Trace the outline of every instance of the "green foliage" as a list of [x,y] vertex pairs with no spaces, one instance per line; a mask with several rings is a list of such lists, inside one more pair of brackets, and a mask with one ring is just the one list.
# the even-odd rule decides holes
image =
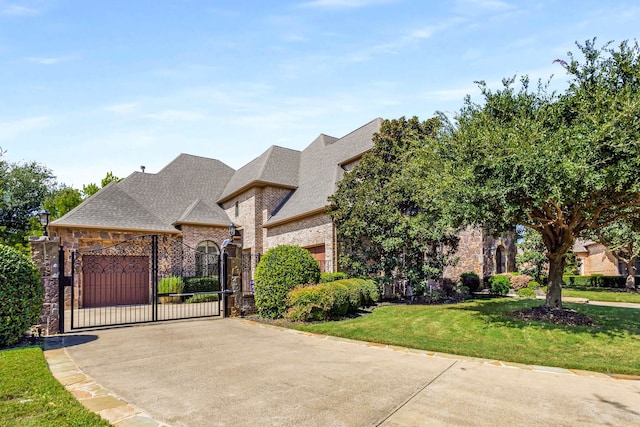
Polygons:
[[471,271],[460,275],[460,278],[462,285],[468,288],[469,292],[475,292],[479,290],[480,286],[480,278],[475,272]]
[[285,316],[288,320],[297,321],[321,321],[337,316],[343,316],[351,312],[355,312],[358,308],[369,305],[379,299],[378,287],[373,280],[357,279],[345,279],[336,281],[321,283],[317,285],[298,287],[290,291],[287,296],[287,309]]
[[[44,166],[35,162],[21,164],[5,162],[0,158],[0,243],[10,246],[25,245],[30,231],[35,224],[31,220],[34,214],[41,208],[46,197],[55,185],[55,181],[51,171]],[[38,229],[42,227],[37,225]]]
[[219,300],[219,295],[217,294],[198,294],[190,297],[183,302],[186,304],[195,303],[214,302]]
[[116,177],[110,170],[101,181],[101,187],[94,183],[83,185],[82,195],[83,194],[85,199],[92,196],[96,193],[102,188],[106,187],[109,184],[113,182],[118,182],[122,180],[122,178]]
[[420,187],[422,197],[450,214],[457,224],[466,225],[481,224],[494,231],[512,230],[518,224],[540,233],[549,261],[549,287],[546,303],[548,307],[560,307],[562,278],[566,255],[576,239],[617,219],[639,212],[640,168],[640,127],[637,122],[640,111],[640,47],[622,42],[616,50],[608,46],[598,49],[592,40],[583,45],[578,45],[584,60],[579,61],[570,53],[568,62],[559,61],[568,74],[569,88],[559,94],[540,81],[533,89],[527,76],[521,78],[517,88],[515,77],[504,79],[502,89],[493,91],[483,82],[478,82],[484,103],[476,105],[469,96],[452,123],[442,114],[445,126],[438,141],[425,146],[410,169],[416,173],[412,185]]
[[183,290],[184,293],[207,292],[220,291],[220,285],[219,281],[217,277],[204,276],[202,277],[184,277],[183,280],[184,285]]
[[341,246],[340,266],[352,277],[370,277],[384,271],[383,280],[406,279],[415,288],[427,279],[440,277],[444,267],[452,263],[458,240],[455,233],[439,210],[439,206],[419,196],[414,185],[405,176],[406,167],[415,156],[416,151],[434,139],[440,127],[440,121],[436,118],[421,122],[415,117],[408,120],[403,117],[396,120],[385,120],[373,138],[374,145],[371,151],[365,154],[357,166],[343,177],[330,201],[328,214],[334,221]]
[[520,238],[517,243],[518,252],[516,256],[516,265],[519,271],[535,278],[539,280],[547,273],[549,263],[546,254],[546,248],[538,231],[531,229],[526,229],[521,231]]
[[527,285],[528,288],[533,289],[533,290],[538,289],[541,287],[540,283],[534,280],[531,280]]
[[320,276],[320,283],[326,283],[338,280],[346,279],[348,277],[346,273],[340,272],[323,272]]
[[53,377],[39,347],[28,347],[0,351],[0,426],[45,426],[49,427],[86,426],[112,426],[108,422],[86,408],[64,388],[62,384]]
[[491,293],[503,296],[507,294],[511,288],[510,280],[507,276],[501,275],[494,275],[489,278],[489,282]]
[[259,316],[270,318],[277,318],[282,316],[286,309],[286,301],[288,292],[295,287],[301,285],[318,283],[320,276],[320,269],[318,263],[307,250],[295,245],[280,245],[267,251],[261,258],[256,268],[254,276],[254,297]]
[[[626,277],[622,276],[605,276],[601,274],[594,274],[589,276],[571,275],[567,275],[563,276],[563,281],[566,287],[588,287],[601,288],[624,289],[626,286]],[[640,276],[635,276],[636,287],[639,280],[640,282]]]
[[54,189],[45,199],[43,203],[44,208],[51,214],[51,221],[59,218],[63,216],[81,203],[83,199],[80,191],[63,185],[61,188]]
[[0,348],[12,345],[19,341],[27,330],[38,322],[43,305],[43,288],[39,271],[27,256],[7,246],[0,245]]
[[[184,287],[183,281],[181,277],[173,276],[169,276],[161,279],[158,284],[158,294],[178,294],[183,293]],[[161,304],[177,303],[181,302],[182,298],[181,296],[159,296],[159,300]]]
[[515,294],[522,298],[534,298],[536,297],[536,293],[534,289],[527,287],[523,288],[517,289]]

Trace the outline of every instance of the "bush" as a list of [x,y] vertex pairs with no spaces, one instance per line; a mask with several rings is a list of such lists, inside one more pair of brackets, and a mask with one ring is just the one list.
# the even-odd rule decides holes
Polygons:
[[514,273],[510,273],[512,272],[504,274],[509,278],[510,282],[510,288],[516,290],[526,288],[528,284],[534,277],[524,274]]
[[527,287],[534,290],[539,288],[542,286],[537,281],[533,280],[532,280],[527,284]]
[[515,294],[522,298],[534,298],[536,297],[536,293],[534,289],[527,287],[519,289],[518,289]]
[[183,302],[186,304],[195,303],[211,302],[214,302],[219,300],[219,298],[218,294],[198,294],[192,296]]
[[489,281],[491,293],[498,295],[503,295],[501,296],[507,295],[511,287],[511,283],[510,282],[509,277],[502,275],[494,275],[489,278]]
[[38,323],[43,306],[43,288],[39,271],[28,257],[12,248],[0,244],[0,347],[10,346],[18,342],[29,328]]
[[334,282],[332,281],[347,279],[347,274],[342,272],[324,272],[320,274],[320,278],[319,282],[323,283]]
[[209,292],[220,291],[220,285],[219,281],[217,277],[212,277],[207,276],[203,277],[187,277],[183,278],[184,287],[183,290],[184,293]]
[[256,268],[254,278],[254,295],[256,307],[259,315],[268,318],[277,318],[283,315],[287,306],[287,295],[290,290],[299,285],[316,284],[320,278],[320,267],[309,251],[298,246],[290,245],[280,245],[267,251],[261,258]]
[[378,285],[371,280],[357,279],[346,279],[332,282],[309,286],[297,287],[289,292],[287,298],[287,310],[284,314],[286,318],[293,321],[317,321],[326,320],[334,316],[342,316],[355,311],[360,307],[375,302],[379,299],[379,292]]
[[475,272],[471,271],[471,272],[464,273],[460,275],[460,279],[462,283],[462,285],[468,288],[470,292],[475,292],[479,290],[480,286],[480,278]]
[[[160,280],[158,284],[158,294],[183,293],[184,287],[183,281],[181,277],[174,276],[170,276]],[[159,302],[163,304],[175,303],[179,303],[183,297],[180,296],[159,296]]]

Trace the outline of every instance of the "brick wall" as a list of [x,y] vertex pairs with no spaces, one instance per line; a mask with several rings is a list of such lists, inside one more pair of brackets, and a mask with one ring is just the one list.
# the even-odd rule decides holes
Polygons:
[[266,229],[265,250],[283,244],[293,244],[305,247],[312,247],[322,245],[325,247],[325,271],[331,272],[335,271],[334,249],[334,238],[333,225],[330,219],[327,215],[321,213],[315,215]]
[[586,275],[596,274],[611,275],[619,275],[618,262],[616,258],[601,244],[592,244],[587,247],[589,253],[582,253],[578,255],[582,259],[581,274]]

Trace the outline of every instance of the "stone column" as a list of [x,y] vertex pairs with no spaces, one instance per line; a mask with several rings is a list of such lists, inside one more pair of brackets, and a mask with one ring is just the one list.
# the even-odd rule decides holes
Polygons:
[[44,288],[44,301],[43,308],[40,319],[40,326],[44,335],[54,335],[59,333],[59,320],[60,316],[59,297],[59,282],[60,278],[59,263],[60,237],[37,237],[31,236],[29,240],[31,248],[31,256],[34,263],[39,270],[41,275]]

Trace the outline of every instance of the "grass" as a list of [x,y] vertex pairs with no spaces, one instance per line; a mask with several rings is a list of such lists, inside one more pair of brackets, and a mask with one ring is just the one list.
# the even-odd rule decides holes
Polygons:
[[595,288],[587,288],[589,287],[581,288],[577,287],[573,288],[565,288],[562,289],[562,295],[568,297],[585,298],[592,301],[615,302],[632,303],[636,303],[640,304],[640,293],[633,293],[625,291],[614,291],[609,289]]
[[601,372],[640,375],[640,311],[635,309],[564,303],[566,308],[570,308],[590,316],[596,324],[591,327],[568,327],[539,322],[523,322],[510,319],[505,313],[542,304],[537,300],[492,299],[447,305],[401,305],[378,307],[370,314],[355,319],[297,326],[301,330],[359,340],[433,351],[529,364],[552,366]]
[[24,347],[0,351],[0,426],[31,426],[35,427],[62,426],[110,426],[110,424],[85,408],[53,377],[49,370],[42,351],[41,347]]

